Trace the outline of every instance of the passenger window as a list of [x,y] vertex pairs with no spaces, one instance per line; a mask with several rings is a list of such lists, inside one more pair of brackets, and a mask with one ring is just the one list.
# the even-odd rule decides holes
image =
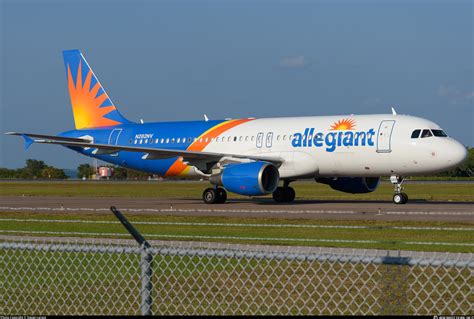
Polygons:
[[243,137],[241,135],[239,138],[240,143],[243,139]]
[[415,130],[412,132],[411,138],[418,138],[420,134],[421,130],[419,129]]
[[166,142],[168,145],[169,141],[169,138],[166,138]]
[[255,137],[253,135],[251,138],[252,143],[254,141]]
[[434,136],[439,137],[447,137],[447,134],[442,130],[431,130]]
[[422,133],[421,138],[425,138],[433,136],[432,135],[431,131],[427,129],[424,129]]
[[175,143],[175,138],[172,138],[171,141],[171,143]]
[[234,142],[237,141],[237,136],[234,137]]
[[178,138],[177,141],[177,143],[180,143],[180,140],[182,139]]

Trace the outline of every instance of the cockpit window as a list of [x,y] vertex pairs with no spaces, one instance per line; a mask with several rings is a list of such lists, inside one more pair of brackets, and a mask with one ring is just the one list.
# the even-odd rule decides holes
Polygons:
[[424,129],[422,133],[421,138],[425,138],[433,136],[432,135],[431,131],[428,129]]
[[431,130],[434,136],[439,137],[447,137],[447,134],[442,130],[437,130],[433,129]]
[[411,138],[418,138],[420,134],[421,130],[419,129],[415,130],[412,132]]

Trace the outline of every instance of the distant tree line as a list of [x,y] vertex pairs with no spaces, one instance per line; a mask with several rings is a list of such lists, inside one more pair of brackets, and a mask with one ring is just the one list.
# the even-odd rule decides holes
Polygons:
[[27,159],[25,167],[17,169],[0,168],[0,178],[5,179],[64,179],[68,178],[64,171],[65,170],[60,169],[47,165],[41,160]]
[[[15,169],[0,168],[0,179],[66,179],[67,177],[64,170],[56,168],[46,165],[43,161],[31,159],[27,159],[25,168]],[[469,148],[469,158],[463,165],[448,171],[434,175],[438,177],[474,177],[474,148]],[[114,172],[111,179],[120,180],[146,180],[152,174],[131,169],[118,166],[107,166],[109,167],[113,167]],[[77,177],[89,179],[96,173],[94,167],[88,164],[82,164],[77,167]]]

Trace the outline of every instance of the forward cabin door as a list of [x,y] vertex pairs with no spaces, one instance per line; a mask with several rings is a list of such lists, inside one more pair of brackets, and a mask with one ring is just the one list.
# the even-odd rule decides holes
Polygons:
[[391,152],[391,138],[393,130],[395,124],[395,120],[385,120],[380,123],[380,124],[377,136],[377,152],[382,153],[387,153]]

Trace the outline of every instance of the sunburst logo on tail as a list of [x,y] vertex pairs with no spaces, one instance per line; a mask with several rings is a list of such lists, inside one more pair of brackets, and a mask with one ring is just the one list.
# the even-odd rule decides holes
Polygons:
[[[76,129],[106,126],[114,126],[122,123],[110,119],[104,116],[116,110],[116,108],[113,104],[104,106],[102,105],[106,100],[110,100],[98,81],[91,89],[92,70],[90,68],[84,81],[82,78],[82,61],[79,61],[76,79],[74,82],[69,63],[67,66],[68,70],[68,86],[76,125]],[[98,95],[100,89],[102,93]]]
[[356,125],[355,122],[355,120],[351,119],[343,119],[336,122],[332,125],[331,124],[330,130],[354,130]]

